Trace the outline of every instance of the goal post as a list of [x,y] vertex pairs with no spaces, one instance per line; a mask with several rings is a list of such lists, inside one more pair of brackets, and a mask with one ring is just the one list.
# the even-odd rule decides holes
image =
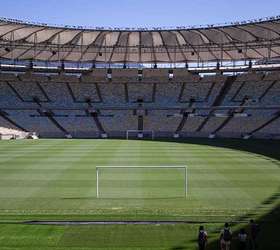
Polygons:
[[188,194],[188,175],[187,166],[96,166],[96,198],[118,198],[177,198],[181,197],[187,198]]
[[127,140],[131,138],[130,137],[142,139],[143,138],[148,138],[146,137],[153,139],[154,139],[154,131],[152,130],[127,130],[126,133],[126,138]]

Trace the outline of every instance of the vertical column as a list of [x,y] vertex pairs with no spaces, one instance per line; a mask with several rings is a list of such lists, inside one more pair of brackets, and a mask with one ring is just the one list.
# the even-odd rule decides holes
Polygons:
[[96,168],[96,198],[99,198],[99,170],[100,169]]
[[188,178],[187,171],[187,167],[185,167],[185,195],[186,199],[188,195]]

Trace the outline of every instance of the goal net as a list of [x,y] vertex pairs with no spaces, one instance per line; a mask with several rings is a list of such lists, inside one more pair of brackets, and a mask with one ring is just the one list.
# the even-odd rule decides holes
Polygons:
[[145,139],[147,138],[154,139],[154,131],[150,130],[127,130],[126,133],[126,139]]
[[187,197],[188,190],[187,175],[187,166],[96,166],[96,197],[99,198],[183,198]]

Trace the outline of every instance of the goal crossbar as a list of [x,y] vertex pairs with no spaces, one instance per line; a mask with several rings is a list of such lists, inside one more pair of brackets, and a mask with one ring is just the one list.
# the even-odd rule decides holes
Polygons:
[[99,187],[99,173],[100,169],[111,169],[109,168],[116,169],[120,168],[127,169],[131,169],[135,168],[146,169],[167,169],[167,168],[172,169],[183,169],[184,171],[184,178],[185,176],[184,185],[184,195],[187,199],[188,191],[188,177],[187,166],[115,166],[109,165],[111,166],[96,166],[96,197],[99,198],[100,198]]

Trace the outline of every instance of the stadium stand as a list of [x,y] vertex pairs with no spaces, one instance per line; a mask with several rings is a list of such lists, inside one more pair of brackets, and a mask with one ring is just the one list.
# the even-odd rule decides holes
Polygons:
[[107,71],[103,69],[95,69],[88,73],[80,76],[61,73],[57,74],[27,73],[22,74],[0,73],[0,106],[2,113],[1,126],[10,129],[18,129],[30,132],[35,132],[42,137],[65,137],[70,136],[76,138],[96,138],[103,134],[120,137],[125,136],[126,130],[143,130],[154,131],[155,135],[170,137],[177,133],[181,136],[207,136],[211,135],[226,137],[242,137],[246,135],[258,137],[278,137],[280,132],[278,124],[280,87],[278,72],[264,74],[251,72],[233,76],[229,76],[216,74],[200,76],[191,74],[185,69],[175,69],[171,81],[167,69],[143,69],[143,76],[140,80],[136,69],[116,69],[111,70],[112,80],[107,78]]
[[[154,131],[156,136],[164,133],[171,135],[175,132],[181,120],[181,117],[179,116],[180,112],[180,110],[149,110],[147,114],[148,115],[144,117],[144,126],[145,130],[149,130]],[[177,116],[174,114],[178,114]]]
[[64,138],[65,134],[50,121],[47,116],[44,115],[35,110],[12,110],[10,111],[9,112],[9,118],[17,124],[18,124],[25,129],[25,131],[31,132],[35,132],[42,137],[49,137],[60,138],[58,137]]
[[128,98],[130,103],[131,101],[132,103],[139,102],[146,102],[144,103],[150,102],[154,102],[154,92],[156,87],[155,84],[145,83],[136,83],[134,84],[127,84]]
[[183,84],[181,83],[160,83],[156,85],[155,103],[156,102],[157,104],[166,105],[176,105],[179,101],[180,92],[182,88]]
[[102,125],[103,123],[104,129],[109,135],[110,136],[125,136],[127,130],[137,130],[138,128],[138,123],[137,116],[133,115],[133,111],[131,110],[102,110],[104,111],[101,111],[100,121]]
[[113,83],[108,83],[106,84],[98,84],[102,98],[104,104],[111,105],[120,105],[125,104],[128,100],[127,91],[127,87],[126,89],[125,84]]
[[56,119],[65,129],[70,134],[75,138],[98,138],[99,136],[99,131],[96,125],[91,116],[84,111],[80,110],[70,110],[72,111],[64,110],[54,110],[55,116],[56,114]]

